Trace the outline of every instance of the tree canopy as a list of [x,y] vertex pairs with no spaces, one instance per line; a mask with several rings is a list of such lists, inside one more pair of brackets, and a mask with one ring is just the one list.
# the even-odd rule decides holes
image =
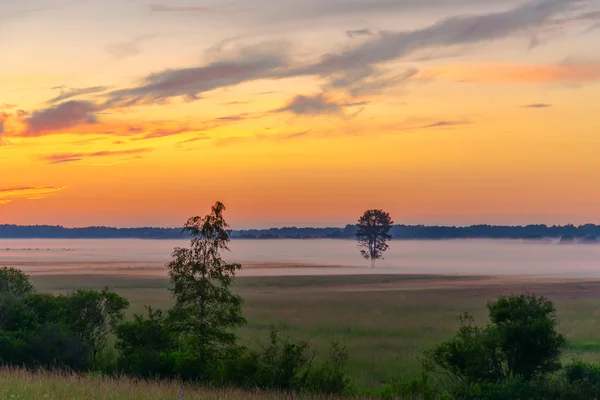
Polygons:
[[176,301],[174,315],[178,315],[177,324],[181,332],[188,336],[188,343],[198,349],[201,364],[206,365],[207,360],[214,354],[235,343],[235,328],[245,323],[242,313],[242,298],[232,293],[230,289],[234,281],[236,271],[241,268],[241,264],[225,262],[221,257],[221,251],[228,251],[229,235],[228,225],[223,216],[226,207],[218,201],[212,208],[208,216],[190,218],[182,230],[192,236],[189,248],[176,248],[173,253],[173,259],[168,265],[172,293]]
[[389,233],[393,223],[389,213],[378,209],[372,209],[366,211],[360,218],[357,225],[356,237],[363,257],[370,260],[373,268],[376,260],[382,258],[383,254],[389,247],[387,243],[392,237]]

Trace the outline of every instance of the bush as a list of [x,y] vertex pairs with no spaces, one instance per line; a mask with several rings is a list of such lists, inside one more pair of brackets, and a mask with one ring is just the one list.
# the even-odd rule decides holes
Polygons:
[[0,360],[4,365],[34,368],[41,367],[47,369],[66,369],[80,371],[88,369],[90,365],[89,361],[89,348],[81,341],[60,325],[42,325],[35,331],[0,332]]
[[467,314],[461,317],[461,326],[456,336],[427,352],[425,364],[426,370],[439,373],[452,384],[469,388],[474,384],[487,384],[502,383],[512,379],[516,382],[528,382],[538,376],[560,369],[559,357],[561,348],[565,345],[565,338],[556,331],[555,307],[551,302],[543,297],[537,297],[533,295],[520,295],[500,298],[495,302],[489,302],[487,306],[491,322],[485,327],[474,327],[472,317]]
[[428,376],[425,373],[423,376],[410,379],[396,379],[389,382],[374,393],[376,397],[386,400],[403,399],[428,400],[441,399],[445,398],[443,393],[440,392],[439,388],[430,384]]
[[556,331],[556,310],[553,303],[544,297],[525,294],[517,296],[501,297],[495,302],[489,302],[487,306],[494,332],[505,366],[507,375],[513,377],[520,377],[526,380],[530,380],[536,375],[555,371],[560,368],[559,360],[561,349],[566,343],[565,338]]
[[337,342],[333,342],[329,351],[329,358],[322,364],[315,367],[309,374],[307,385],[307,389],[311,392],[331,395],[342,394],[348,390],[350,382],[346,374],[345,369],[348,358],[347,350]]
[[264,389],[272,389],[284,392],[289,392],[305,388],[312,366],[316,353],[309,354],[310,347],[307,342],[302,341],[294,343],[280,338],[277,330],[273,328],[270,334],[268,346],[263,348],[263,352],[259,357],[258,386]]
[[134,315],[133,320],[124,322],[117,326],[115,331],[117,339],[116,346],[120,353],[117,365],[118,370],[124,373],[147,378],[172,377],[176,375],[175,369],[174,354],[175,345],[173,335],[167,323],[166,318],[161,310],[154,310],[148,306],[147,311],[148,316]]

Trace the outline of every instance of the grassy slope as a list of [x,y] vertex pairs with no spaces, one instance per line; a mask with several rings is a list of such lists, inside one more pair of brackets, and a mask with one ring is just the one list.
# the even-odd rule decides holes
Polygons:
[[[456,331],[458,324],[457,315],[465,311],[471,312],[479,322],[485,322],[485,302],[502,294],[520,293],[527,291],[545,295],[555,302],[559,311],[560,331],[567,335],[569,342],[566,358],[578,357],[600,361],[600,344],[597,319],[600,308],[600,282],[542,283],[533,281],[485,283],[485,278],[462,277],[398,276],[344,277],[239,278],[236,291],[246,299],[245,315],[250,323],[241,332],[242,339],[248,346],[256,346],[257,340],[265,340],[270,325],[275,325],[292,338],[307,339],[323,354],[332,340],[338,340],[348,347],[350,358],[349,371],[355,384],[371,386],[398,376],[413,376],[420,371],[420,357],[423,350],[449,337]],[[45,276],[32,279],[41,290],[60,291],[83,286],[92,287],[111,286],[132,301],[132,311],[141,312],[144,304],[160,307],[171,306],[166,279],[103,276]]]

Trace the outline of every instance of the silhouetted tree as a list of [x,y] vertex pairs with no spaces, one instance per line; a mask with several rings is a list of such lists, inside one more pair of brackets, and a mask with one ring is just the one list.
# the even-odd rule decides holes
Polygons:
[[357,225],[358,230],[355,234],[362,254],[364,258],[371,260],[371,266],[375,267],[375,260],[382,258],[383,253],[389,248],[387,243],[392,237],[389,233],[393,223],[389,213],[376,209],[372,209],[365,212],[360,218]]
[[224,205],[218,201],[212,208],[211,214],[202,218],[195,217],[188,220],[183,230],[191,236],[190,248],[176,248],[173,253],[173,259],[168,265],[172,293],[176,300],[174,312],[181,317],[180,328],[189,339],[185,342],[199,351],[201,368],[205,367],[209,358],[225,346],[234,344],[236,337],[234,329],[246,322],[242,316],[242,298],[230,292],[230,288],[234,280],[235,272],[242,267],[238,263],[226,263],[221,257],[220,252],[228,250],[229,234],[228,226],[223,217]]

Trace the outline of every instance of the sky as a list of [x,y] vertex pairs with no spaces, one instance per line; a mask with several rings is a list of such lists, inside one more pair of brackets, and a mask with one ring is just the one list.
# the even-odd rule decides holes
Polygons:
[[337,226],[354,222],[365,209],[385,208],[397,223],[460,225],[477,224],[600,223],[600,0],[102,0],[2,0],[0,14],[0,223],[123,226],[180,226],[189,216],[204,215],[217,199],[227,205],[227,218],[233,228],[284,226]]

